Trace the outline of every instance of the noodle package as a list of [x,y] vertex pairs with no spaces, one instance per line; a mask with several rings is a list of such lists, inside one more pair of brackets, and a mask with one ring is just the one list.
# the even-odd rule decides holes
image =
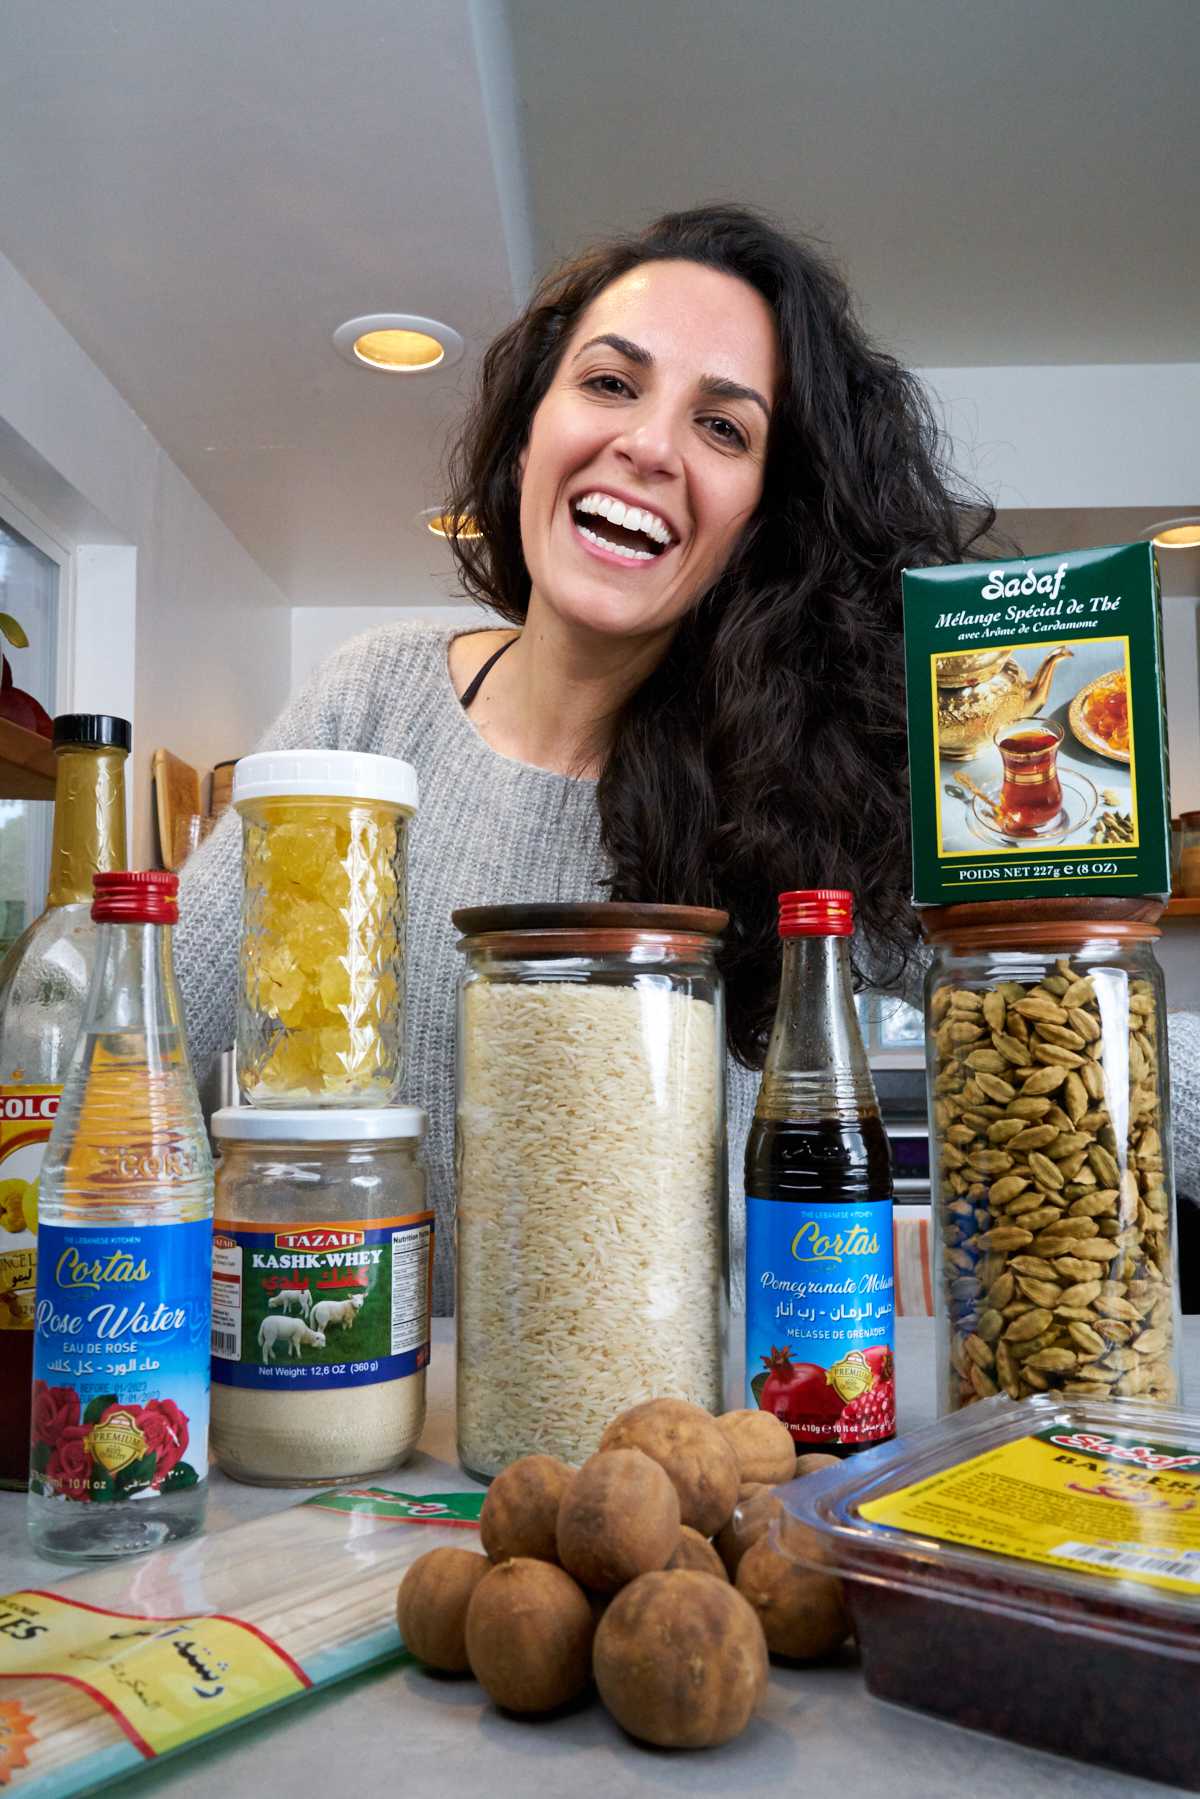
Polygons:
[[1170,888],[1164,681],[1157,565],[1151,543],[1031,558],[904,571],[903,588],[915,904],[1166,893]]
[[[377,1663],[407,1660],[394,1617],[397,1585],[410,1563],[433,1547],[473,1541],[484,1494],[409,1495],[378,1488],[342,1489],[320,1494],[290,1511],[285,1535],[278,1514],[155,1552],[136,1563],[87,1572],[51,1588],[23,1590],[0,1598],[0,1784],[32,1799],[69,1799]],[[297,1565],[306,1569],[302,1587],[296,1584]]]

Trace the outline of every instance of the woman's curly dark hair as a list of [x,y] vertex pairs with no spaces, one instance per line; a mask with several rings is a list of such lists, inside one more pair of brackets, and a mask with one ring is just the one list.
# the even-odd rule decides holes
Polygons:
[[855,973],[876,983],[896,980],[913,948],[900,578],[905,566],[961,561],[993,527],[995,511],[978,496],[957,492],[942,461],[940,433],[923,389],[911,374],[867,340],[843,279],[821,253],[745,207],[714,205],[664,216],[641,232],[596,247],[545,278],[522,314],[493,342],[484,359],[478,399],[451,456],[448,513],[477,520],[482,535],[450,540],[466,590],[516,625],[526,616],[531,583],[522,552],[515,467],[580,314],[604,287],[640,264],[687,259],[740,279],[764,297],[775,318],[781,364],[760,503],[722,575],[680,624],[661,664],[623,706],[597,792],[612,898],[724,907],[732,918],[723,954],[730,1049],[747,1066],[761,1063],[778,992],[777,894],[793,887],[851,888],[869,955]]

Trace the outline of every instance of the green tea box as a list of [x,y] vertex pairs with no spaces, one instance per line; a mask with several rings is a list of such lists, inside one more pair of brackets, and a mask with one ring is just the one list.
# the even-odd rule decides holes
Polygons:
[[1154,547],[1144,543],[1033,558],[908,570],[902,575],[915,904],[941,904],[977,900],[1169,893],[1169,806],[1160,606]]

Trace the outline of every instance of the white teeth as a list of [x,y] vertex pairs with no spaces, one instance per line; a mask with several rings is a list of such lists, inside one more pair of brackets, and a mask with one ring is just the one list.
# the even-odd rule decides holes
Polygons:
[[671,529],[661,517],[647,509],[629,506],[612,496],[596,490],[573,502],[576,513],[595,515],[627,529],[639,532],[661,546],[670,546],[674,541]]
[[653,552],[625,546],[607,540],[585,526],[579,525],[577,527],[582,535],[590,541],[629,560],[653,560]]

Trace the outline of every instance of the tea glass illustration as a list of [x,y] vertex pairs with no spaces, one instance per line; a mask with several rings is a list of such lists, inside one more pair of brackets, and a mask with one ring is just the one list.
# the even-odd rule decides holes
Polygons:
[[1003,726],[994,738],[1003,762],[1003,782],[997,808],[1000,823],[1011,835],[1030,836],[1056,822],[1062,813],[1063,797],[1057,767],[1057,755],[1064,735],[1062,727],[1053,721],[1040,718],[1025,718]]

